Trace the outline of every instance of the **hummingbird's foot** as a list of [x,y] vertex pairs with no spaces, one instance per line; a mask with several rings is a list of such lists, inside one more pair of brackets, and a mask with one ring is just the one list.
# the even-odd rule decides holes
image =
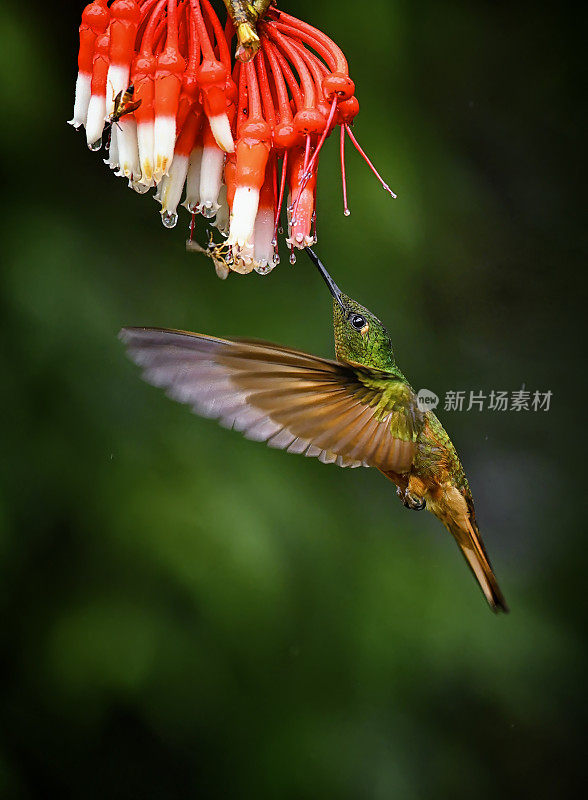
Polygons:
[[426,506],[426,502],[424,498],[406,490],[404,490],[399,487],[397,493],[406,508],[417,511],[424,510]]

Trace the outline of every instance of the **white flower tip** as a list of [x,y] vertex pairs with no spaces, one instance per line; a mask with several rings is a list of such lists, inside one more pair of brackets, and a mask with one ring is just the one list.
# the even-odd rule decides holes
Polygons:
[[225,153],[234,153],[235,147],[227,114],[221,114],[208,118],[211,130],[217,144]]
[[312,246],[315,242],[313,236],[309,235],[305,235],[298,233],[293,236],[288,237],[286,240],[286,244],[294,247],[300,249],[304,249],[307,247]]
[[251,187],[245,186],[238,186],[235,192],[230,222],[230,229],[228,243],[242,248],[250,245],[253,239],[254,228],[259,202],[259,191]]
[[199,204],[194,202],[190,198],[186,198],[181,204],[191,214],[196,214],[200,213],[199,208]]
[[150,159],[143,159],[141,162],[141,173],[142,171],[141,182],[142,184],[149,188],[153,185],[153,167],[152,163]]
[[145,184],[142,180],[136,181],[131,180],[129,183],[129,187],[133,189],[136,193],[141,194],[145,194],[149,190],[150,186],[149,184]]
[[272,271],[276,264],[272,262],[268,262],[265,258],[260,260],[255,260],[254,265],[254,269],[258,274],[263,275],[267,275]]
[[216,216],[220,206],[217,202],[213,201],[207,201],[199,204],[197,208],[197,213],[202,214],[205,218],[210,219]]

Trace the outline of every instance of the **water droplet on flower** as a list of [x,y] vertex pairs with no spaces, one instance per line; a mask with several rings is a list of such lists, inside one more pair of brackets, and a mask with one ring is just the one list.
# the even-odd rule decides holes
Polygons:
[[294,252],[291,252],[289,258],[289,263],[292,265],[296,264],[296,256]]
[[349,208],[345,208],[343,213],[346,217],[350,216],[350,212],[351,213]]
[[208,202],[209,203],[202,204],[200,211],[205,218],[210,219],[214,218],[216,215],[216,211],[213,207],[212,203]]
[[100,138],[93,142],[88,144],[88,147],[92,152],[96,152],[100,150],[102,146],[102,137],[100,137]]
[[164,211],[161,215],[162,224],[167,228],[170,229],[174,228],[176,226],[178,219],[178,215],[174,212]]
[[273,237],[271,241],[271,245],[274,247],[278,246],[277,245],[277,238],[275,237]]
[[260,260],[262,261],[257,262],[254,268],[257,273],[261,275],[266,275],[270,273],[273,268],[264,260]]
[[275,253],[273,256],[272,260],[274,265],[278,265],[280,262],[280,257],[278,253]]
[[283,226],[279,226],[277,230],[278,234],[282,235],[284,231]]
[[186,206],[189,213],[193,215],[199,213],[199,208],[197,203],[187,203]]

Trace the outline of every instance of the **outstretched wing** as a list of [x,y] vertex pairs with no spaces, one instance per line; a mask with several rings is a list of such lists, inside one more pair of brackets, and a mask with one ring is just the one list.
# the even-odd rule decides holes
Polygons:
[[169,396],[192,407],[197,414],[216,419],[224,426],[239,431],[246,437],[291,452],[317,457],[325,463],[336,463],[341,467],[371,466],[400,473],[409,469],[414,457],[416,439],[422,425],[422,414],[418,411],[414,394],[406,383],[385,373],[339,363],[263,342],[248,340],[228,340],[187,332],[150,328],[125,328],[119,333],[131,359],[142,367],[145,381],[166,389]]

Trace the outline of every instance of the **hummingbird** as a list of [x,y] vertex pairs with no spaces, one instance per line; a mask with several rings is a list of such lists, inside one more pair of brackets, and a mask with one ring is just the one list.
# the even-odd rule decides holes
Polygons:
[[454,537],[493,612],[509,611],[496,579],[477,526],[473,500],[465,473],[451,440],[433,411],[421,409],[414,390],[396,363],[391,338],[383,323],[370,311],[342,292],[312,248],[305,248],[332,294],[336,361],[254,339],[229,339],[171,329],[126,327],[119,334],[131,359],[142,368],[145,381],[166,389],[169,397],[191,406],[196,413],[242,433],[246,438],[344,467],[374,467],[397,486],[397,493],[406,509],[431,511]]

